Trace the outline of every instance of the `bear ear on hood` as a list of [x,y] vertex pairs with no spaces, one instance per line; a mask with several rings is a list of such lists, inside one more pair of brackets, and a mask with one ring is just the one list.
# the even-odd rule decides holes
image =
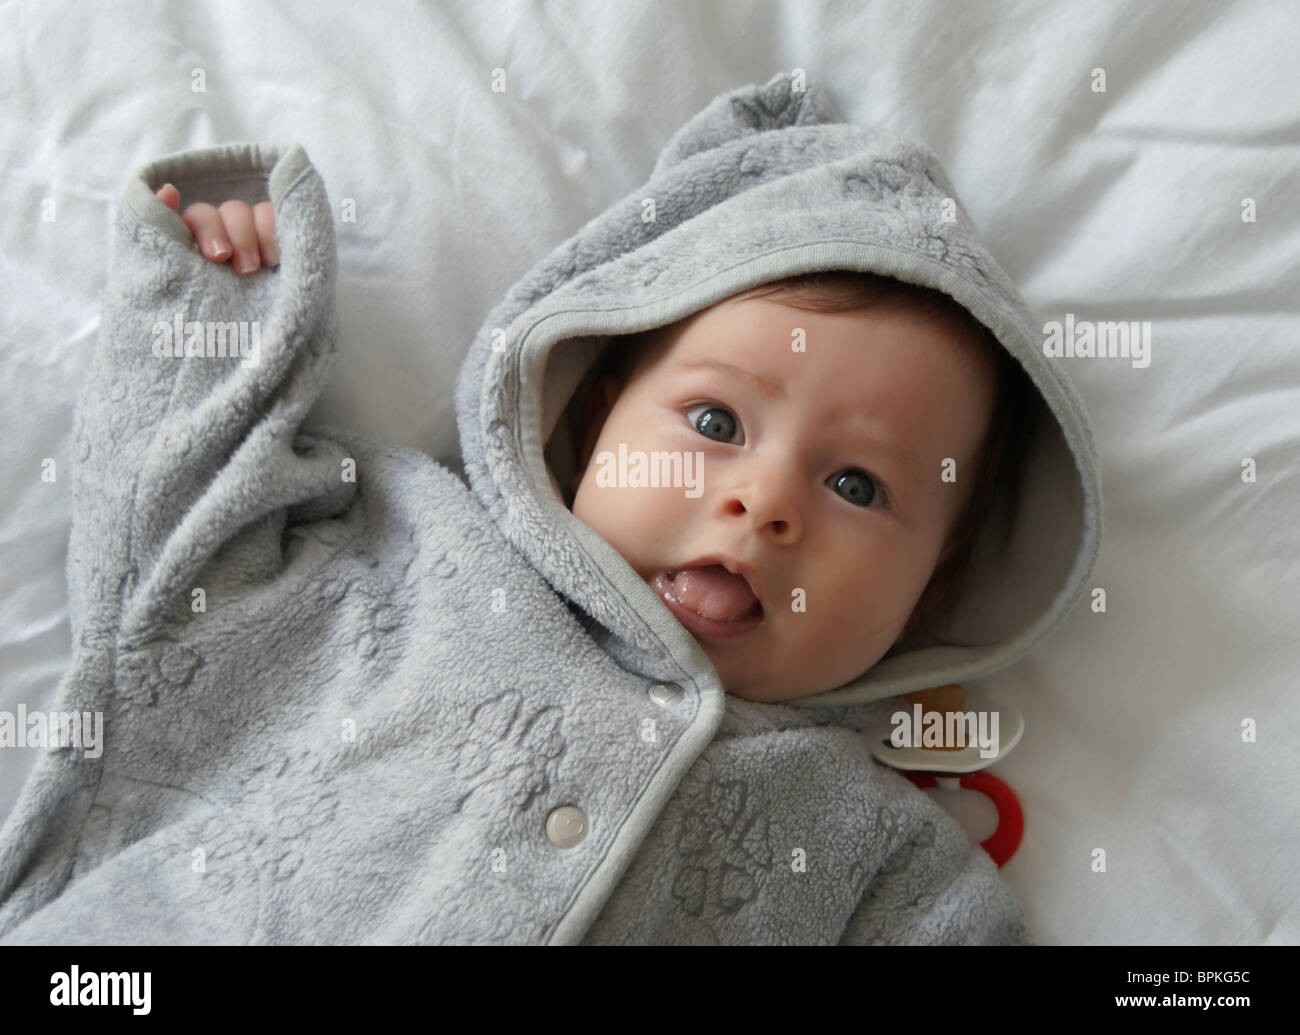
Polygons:
[[762,86],[748,85],[720,95],[686,123],[669,139],[653,169],[652,178],[692,156],[718,147],[747,135],[796,126],[846,122],[823,87],[807,83],[801,68],[791,72],[778,73]]

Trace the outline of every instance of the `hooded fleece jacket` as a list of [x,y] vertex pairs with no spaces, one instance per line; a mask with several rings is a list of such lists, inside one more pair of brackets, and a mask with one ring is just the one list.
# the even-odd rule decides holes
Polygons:
[[[0,832],[0,943],[732,943],[1022,943],[1030,940],[1019,906],[988,857],[924,792],[872,758],[862,729],[902,692],[983,677],[1020,658],[1070,611],[1093,566],[1101,530],[1099,479],[1084,409],[1064,375],[1041,355],[1025,302],[983,247],[934,155],[890,134],[843,123],[822,91],[781,76],[719,96],[671,137],[646,185],[589,223],[532,269],[489,315],[465,359],[455,397],[466,480],[422,453],[303,423],[326,382],[337,348],[333,219],[323,180],[297,144],[239,144],[171,154],[135,172],[118,211],[101,331],[76,414],[73,463],[74,518],[67,567],[74,652],[54,707],[103,714],[102,754],[62,745],[44,750]],[[560,416],[609,337],[670,323],[760,282],[827,268],[871,271],[945,291],[997,334],[1039,391],[1021,503],[999,548],[977,553],[976,576],[943,615],[848,685],[787,703],[753,703],[727,695],[700,646],[609,543],[574,518],[561,499],[575,460]],[[282,264],[246,277],[200,257],[182,220],[153,195],[168,180],[190,201],[272,201]],[[217,344],[241,322],[250,325],[243,352]]]

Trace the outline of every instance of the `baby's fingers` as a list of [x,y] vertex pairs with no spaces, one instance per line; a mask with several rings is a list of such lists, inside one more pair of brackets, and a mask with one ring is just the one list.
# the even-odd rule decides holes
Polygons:
[[182,220],[190,229],[194,235],[202,254],[211,261],[223,262],[230,258],[232,250],[218,211],[212,205],[205,203],[195,203],[187,206],[181,216]]
[[275,216],[271,201],[257,203],[253,208],[253,218],[260,247],[263,265],[274,266],[279,264],[280,259],[277,239],[275,233]]
[[236,271],[241,274],[251,273],[261,267],[260,250],[252,212],[247,203],[233,200],[222,204],[218,210],[227,237],[234,251],[232,263]]
[[223,262],[232,258],[236,271],[242,274],[251,273],[262,265],[277,266],[280,258],[275,232],[274,210],[270,202],[260,202],[252,210],[246,202],[227,201],[218,208],[202,202],[189,205],[181,213],[179,189],[169,183],[158,190],[155,196],[179,215],[194,237],[202,254],[211,261]]
[[180,194],[178,189],[174,185],[167,183],[156,192],[156,197],[179,215],[179,208]]

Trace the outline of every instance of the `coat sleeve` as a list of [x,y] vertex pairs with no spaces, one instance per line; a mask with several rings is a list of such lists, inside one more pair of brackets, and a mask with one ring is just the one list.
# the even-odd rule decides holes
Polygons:
[[[296,437],[303,419],[324,388],[338,344],[333,292],[336,260],[331,213],[323,182],[299,145],[249,143],[179,152],[146,165],[130,176],[114,221],[111,262],[94,355],[78,400],[72,463],[73,526],[68,563],[71,620],[76,643],[99,637],[147,638],[161,617],[186,611],[207,560],[237,537],[242,569],[250,579],[271,577],[281,562],[280,535],[295,506],[320,517],[344,509],[356,489],[337,447]],[[180,188],[182,208],[195,201],[270,200],[275,210],[281,265],[244,276],[202,257],[182,219],[154,197],[165,181]]]
[[920,944],[927,945],[1028,945],[1035,944],[1026,926],[1020,904],[985,851],[971,841],[955,819],[918,791],[923,800],[921,815],[910,836],[894,852],[866,888],[841,937],[840,945]]

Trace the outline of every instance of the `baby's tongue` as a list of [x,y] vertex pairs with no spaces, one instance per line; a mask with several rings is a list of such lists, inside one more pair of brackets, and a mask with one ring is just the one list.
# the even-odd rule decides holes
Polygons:
[[757,600],[744,578],[728,571],[720,565],[716,564],[678,571],[672,583],[672,594],[683,606],[708,619],[723,622],[736,621],[752,609]]

